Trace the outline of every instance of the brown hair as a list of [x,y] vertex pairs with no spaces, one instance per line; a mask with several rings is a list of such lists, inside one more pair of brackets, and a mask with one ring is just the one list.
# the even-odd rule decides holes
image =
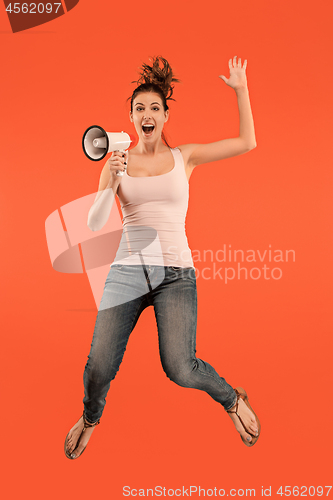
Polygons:
[[[133,102],[136,96],[140,93],[153,92],[158,94],[161,98],[165,112],[169,109],[167,103],[168,100],[175,100],[172,98],[174,86],[172,83],[181,81],[174,77],[172,69],[167,60],[160,56],[152,57],[152,67],[145,63],[141,66],[140,77],[137,81],[130,82],[138,85],[131,95],[127,100],[131,99],[131,112],[133,112]],[[162,139],[167,146],[170,147],[165,137],[164,132],[162,132]],[[159,67],[161,62],[164,67]]]

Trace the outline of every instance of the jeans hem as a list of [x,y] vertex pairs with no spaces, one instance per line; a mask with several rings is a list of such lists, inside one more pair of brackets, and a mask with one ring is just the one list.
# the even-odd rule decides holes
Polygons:
[[224,407],[225,411],[229,411],[229,410],[234,407],[237,402],[237,396],[235,392],[235,396],[236,395],[234,400],[233,402],[228,408]]
[[87,418],[85,410],[84,410],[83,414],[84,420],[88,421],[86,422],[93,425],[98,423],[96,422],[100,422],[99,421],[101,417],[100,416],[97,420],[91,421]]

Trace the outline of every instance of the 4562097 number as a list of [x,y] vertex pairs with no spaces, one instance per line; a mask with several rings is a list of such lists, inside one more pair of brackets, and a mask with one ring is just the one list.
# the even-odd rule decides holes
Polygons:
[[316,486],[318,487],[312,486],[285,486],[283,487],[281,486],[276,493],[281,496],[290,496],[294,497],[299,496],[328,496],[333,486]]
[[43,3],[41,2],[37,4],[35,3],[29,3],[31,4],[25,3],[11,3],[7,6],[6,11],[10,13],[22,13],[26,14],[27,13],[32,14],[41,13],[39,14],[46,13],[50,14],[51,12],[57,13],[59,9],[62,4],[60,3]]

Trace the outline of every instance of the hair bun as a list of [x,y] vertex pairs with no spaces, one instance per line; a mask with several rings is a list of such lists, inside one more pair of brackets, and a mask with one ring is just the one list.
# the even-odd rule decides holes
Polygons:
[[[179,82],[180,80],[174,77],[172,69],[167,60],[161,56],[157,56],[152,58],[152,66],[144,63],[143,64],[139,73],[140,77],[137,81],[131,83],[137,83],[138,85],[145,84],[153,84],[159,86],[163,92],[166,99],[170,99],[173,93],[174,85],[171,84],[174,82]],[[161,62],[163,66],[161,68]]]

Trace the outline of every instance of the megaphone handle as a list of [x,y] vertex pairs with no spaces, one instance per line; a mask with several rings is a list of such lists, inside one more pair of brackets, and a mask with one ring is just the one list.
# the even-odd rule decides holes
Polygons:
[[[122,176],[121,177],[125,174],[124,173],[123,171],[116,171],[116,175],[118,176]],[[115,150],[120,152],[122,153],[126,152],[124,151],[126,150]],[[125,168],[126,170],[126,167]]]

